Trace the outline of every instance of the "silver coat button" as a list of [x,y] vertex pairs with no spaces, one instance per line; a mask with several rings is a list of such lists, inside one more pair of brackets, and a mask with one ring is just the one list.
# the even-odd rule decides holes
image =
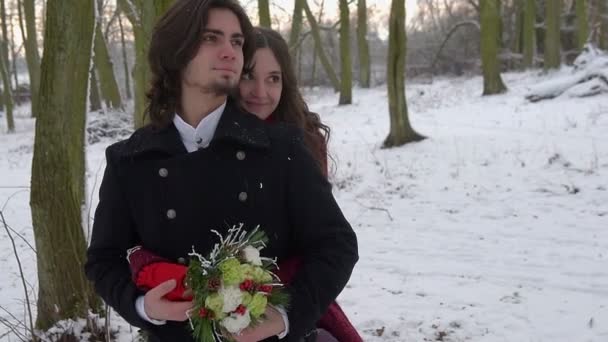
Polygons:
[[246,192],[243,192],[239,193],[238,197],[239,201],[244,202],[247,200],[248,196]]
[[178,261],[179,264],[185,265],[186,263],[186,259],[183,257],[179,257],[177,261]]
[[243,151],[238,151],[236,154],[236,158],[241,161],[245,159],[246,155],[247,154]]
[[176,211],[173,209],[169,209],[166,214],[167,218],[170,219],[174,219],[176,216]]
[[168,170],[165,168],[160,168],[158,172],[159,176],[165,178],[168,176]]

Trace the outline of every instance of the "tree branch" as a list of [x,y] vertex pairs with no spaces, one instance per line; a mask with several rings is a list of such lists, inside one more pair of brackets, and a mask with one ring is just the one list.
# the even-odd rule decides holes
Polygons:
[[432,71],[433,67],[434,68],[437,61],[438,60],[442,50],[451,36],[455,33],[458,28],[465,26],[473,26],[480,30],[480,28],[479,23],[475,21],[469,20],[470,21],[465,21],[455,24],[450,30],[444,39],[437,53],[436,54],[430,67]]

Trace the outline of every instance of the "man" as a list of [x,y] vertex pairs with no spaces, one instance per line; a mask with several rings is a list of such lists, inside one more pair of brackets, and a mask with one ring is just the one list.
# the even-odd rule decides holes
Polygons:
[[162,257],[183,264],[193,246],[200,253],[207,254],[218,239],[210,230],[215,229],[223,233],[231,226],[242,223],[250,229],[258,225],[268,234],[270,241],[263,254],[280,260],[296,253],[303,256],[303,266],[287,289],[292,301],[286,312],[280,308],[268,308],[264,323],[235,337],[242,342],[266,340],[303,341],[314,329],[315,323],[344,287],[358,258],[356,237],[332,196],[330,186],[304,145],[300,131],[281,125],[268,125],[239,109],[228,96],[237,86],[244,60],[250,57],[252,27],[242,7],[234,0],[177,0],[155,27],[150,47],[149,60],[153,76],[151,89],[148,93],[150,125],[136,131],[129,139],[110,146],[106,152],[107,162],[85,270],[103,299],[130,323],[148,331],[152,341],[192,341],[186,313],[194,305],[190,302],[170,302],[162,297],[176,286],[173,281],[166,282],[144,294],[137,290],[131,280],[126,255],[128,248],[140,245]]

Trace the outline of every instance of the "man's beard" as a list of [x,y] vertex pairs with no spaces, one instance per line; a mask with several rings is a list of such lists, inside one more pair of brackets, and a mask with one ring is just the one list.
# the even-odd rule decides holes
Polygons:
[[238,87],[238,81],[235,81],[227,79],[223,79],[222,81],[215,80],[209,84],[203,87],[202,86],[202,90],[207,93],[212,93],[218,96],[222,96],[226,95],[231,96],[237,93]]

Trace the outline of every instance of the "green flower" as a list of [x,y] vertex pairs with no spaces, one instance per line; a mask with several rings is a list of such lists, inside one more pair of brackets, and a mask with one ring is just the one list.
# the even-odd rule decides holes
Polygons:
[[253,274],[253,279],[256,283],[261,284],[272,282],[273,279],[271,275],[266,271],[260,267],[255,267],[254,265]]
[[217,293],[215,293],[205,298],[205,307],[212,311],[213,311],[215,318],[221,318],[224,316],[223,309],[223,304],[224,300],[223,300],[222,296]]
[[255,294],[251,300],[251,301],[247,306],[250,312],[251,316],[255,318],[259,318],[265,311],[267,304],[267,299],[265,295],[259,294]]
[[248,279],[253,279],[254,275],[255,267],[249,264],[245,263],[244,263],[240,265],[240,270],[243,277],[243,280]]
[[220,263],[219,268],[222,274],[222,278],[225,285],[236,285],[240,283],[243,279],[243,274],[240,266],[241,266],[240,262],[235,258],[230,258]]
[[247,306],[250,304],[253,298],[254,297],[250,294],[246,292],[243,292],[242,295],[242,305]]

